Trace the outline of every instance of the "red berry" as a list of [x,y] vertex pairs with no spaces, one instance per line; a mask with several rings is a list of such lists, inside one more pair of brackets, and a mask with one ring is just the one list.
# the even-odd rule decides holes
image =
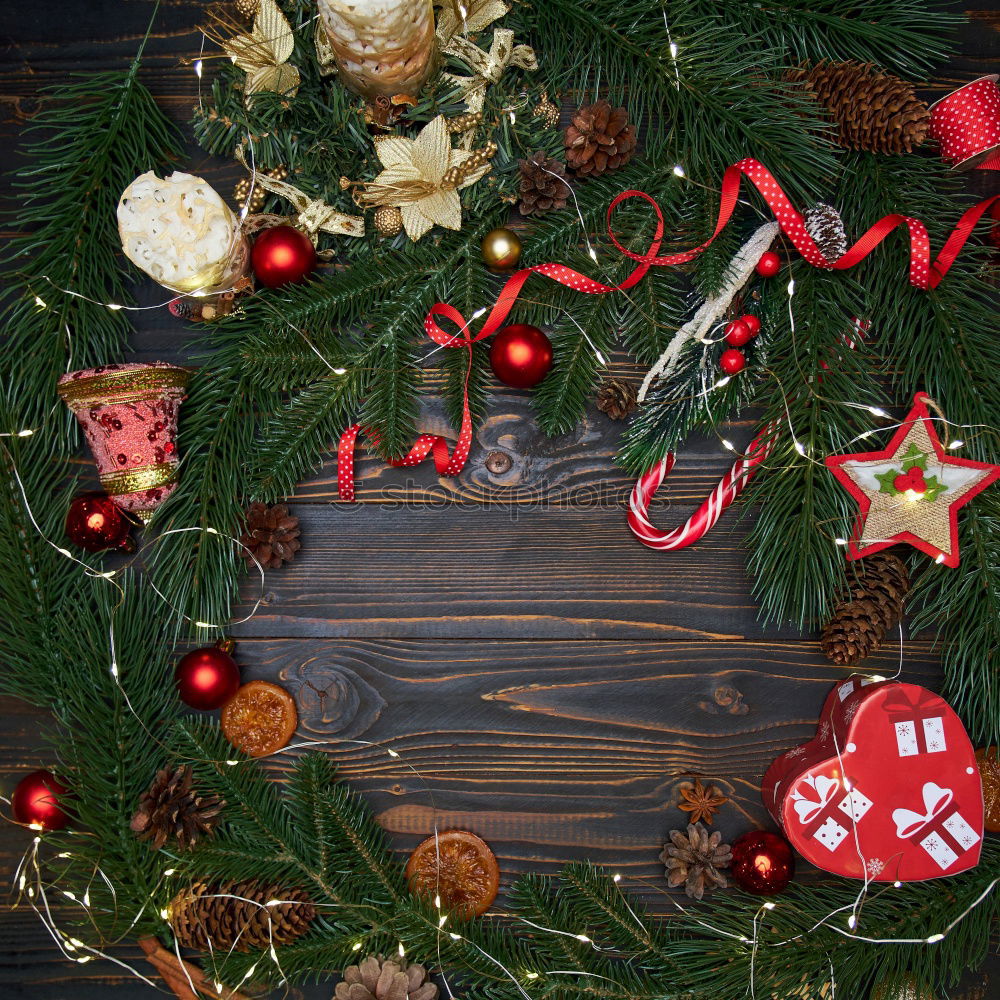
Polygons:
[[753,335],[749,326],[741,320],[736,320],[729,323],[725,328],[725,339],[726,343],[734,347],[739,347],[744,345],[749,342]]
[[745,324],[750,330],[752,336],[756,336],[760,332],[761,326],[760,320],[756,315],[750,314],[745,314],[739,317],[739,321]]
[[719,361],[719,367],[726,375],[734,375],[739,373],[745,368],[746,364],[745,358],[741,351],[734,349],[727,349],[721,355]]
[[924,470],[918,466],[914,466],[909,471],[909,475],[912,481],[923,483],[924,479]]
[[927,486],[921,474],[920,478],[911,476],[909,480],[908,489],[916,493],[921,494],[926,493]]
[[911,488],[911,481],[909,476],[905,474],[900,474],[895,477],[893,481],[893,488],[898,492],[905,492],[906,490]]
[[781,263],[781,259],[779,255],[771,250],[763,254],[759,260],[755,269],[757,273],[763,277],[772,277],[776,275],[780,269]]

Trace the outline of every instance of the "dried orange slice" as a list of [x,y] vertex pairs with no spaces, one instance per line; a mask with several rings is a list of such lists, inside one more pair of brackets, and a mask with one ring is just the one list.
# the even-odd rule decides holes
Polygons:
[[456,912],[463,916],[478,916],[486,912],[497,896],[499,881],[499,870],[495,856],[487,844],[477,836],[467,831],[451,830],[428,838],[415,849],[406,867],[405,873],[411,893],[433,900],[439,896],[442,909]]
[[1000,832],[1000,753],[995,746],[977,750],[975,756],[978,763],[982,781],[984,805],[984,825],[986,830],[992,832]]
[[243,684],[237,692],[223,707],[221,715],[221,727],[225,736],[235,747],[253,757],[264,757],[279,750],[288,743],[297,726],[297,712],[294,699],[282,686],[258,680]]

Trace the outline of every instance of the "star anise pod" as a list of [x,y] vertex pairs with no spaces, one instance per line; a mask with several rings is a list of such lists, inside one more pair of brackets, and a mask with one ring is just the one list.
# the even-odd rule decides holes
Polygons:
[[728,801],[728,797],[724,795],[713,785],[704,786],[700,778],[696,778],[694,782],[681,785],[679,789],[681,797],[678,808],[691,814],[690,821],[696,823],[703,821],[710,825],[713,821],[715,812]]

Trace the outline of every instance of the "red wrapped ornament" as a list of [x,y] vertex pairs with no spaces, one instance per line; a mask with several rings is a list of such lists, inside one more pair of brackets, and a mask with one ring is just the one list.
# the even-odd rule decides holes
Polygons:
[[69,789],[58,781],[50,771],[42,769],[28,774],[18,782],[11,798],[12,813],[17,822],[38,829],[53,831],[62,829],[69,823],[70,815],[60,806],[60,799],[68,793]]
[[501,329],[494,337],[490,353],[491,366],[498,379],[512,388],[530,388],[541,382],[553,365],[553,349],[549,339],[539,328],[525,324],[516,324]]
[[919,686],[897,682],[854,678],[833,688],[823,707],[815,739],[780,756],[769,768],[762,783],[762,799],[796,850],[817,867],[843,876],[880,881],[918,881],[966,871],[978,865],[984,826],[982,785],[974,751],[960,720],[943,698]]
[[272,288],[302,281],[315,269],[317,262],[315,249],[307,236],[292,226],[278,226],[262,231],[255,241],[251,253],[251,262],[255,277],[261,284]]
[[58,384],[59,395],[75,414],[82,427],[95,459],[103,488],[119,507],[145,522],[176,486],[178,467],[176,440],[178,411],[189,377],[185,369],[159,362],[151,364],[114,364],[73,372],[61,377]]
[[795,866],[793,852],[787,840],[778,834],[766,831],[751,831],[742,835],[733,842],[731,875],[735,882],[747,891],[759,895],[775,895],[787,888],[794,874]]
[[72,500],[67,515],[65,529],[67,538],[75,545],[89,552],[97,552],[110,549],[128,552],[135,551],[135,544],[129,535],[134,522],[127,518],[121,508],[106,494],[95,492],[80,494]]
[[216,646],[199,649],[188,653],[179,662],[175,670],[175,680],[180,698],[189,707],[207,711],[220,708],[235,695],[240,685],[240,670],[231,654],[235,645],[231,640],[222,640]]

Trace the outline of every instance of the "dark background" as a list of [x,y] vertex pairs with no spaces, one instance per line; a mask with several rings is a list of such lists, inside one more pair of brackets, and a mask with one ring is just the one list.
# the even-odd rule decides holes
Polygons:
[[[407,852],[437,824],[470,828],[489,840],[500,861],[505,885],[525,870],[554,871],[567,859],[588,858],[611,867],[661,907],[664,882],[657,856],[667,831],[685,823],[675,804],[679,781],[705,775],[733,798],[716,821],[728,839],[769,819],[758,797],[761,774],[773,757],[811,737],[822,697],[843,672],[826,663],[813,636],[759,626],[739,546],[746,528],[731,511],[701,545],[675,553],[656,553],[636,543],[625,525],[624,504],[632,484],[611,462],[621,428],[593,408],[572,434],[546,440],[535,426],[525,394],[499,388],[462,476],[440,481],[428,465],[403,472],[366,458],[359,462],[359,506],[337,505],[333,462],[299,487],[292,503],[303,525],[303,550],[290,568],[268,575],[266,601],[255,619],[234,631],[246,677],[280,679],[297,693],[302,721],[299,738],[328,739],[343,776],[364,793],[399,848]],[[0,159],[8,208],[17,137],[37,109],[36,93],[72,71],[123,66],[133,57],[153,7],[148,0],[60,0],[42,3],[6,1],[0,7]],[[0,997],[148,998],[150,988],[101,960],[80,967],[64,961],[32,912],[7,906],[0,913]],[[143,77],[170,114],[185,127],[198,92],[195,74],[180,61],[198,53],[202,2],[166,0],[145,57]],[[12,699],[0,699],[0,785],[8,791],[23,773],[51,763],[41,737],[46,715]],[[689,442],[670,478],[658,524],[680,523],[731,463],[714,439]],[[1000,12],[970,9],[958,56],[926,88],[932,98],[999,66]],[[163,310],[136,314],[135,359],[183,361],[196,334]],[[905,643],[905,680],[936,687],[941,673],[929,640],[910,638]],[[192,148],[184,169],[207,176],[227,198],[238,172]],[[12,872],[29,839],[20,827],[0,824],[0,872]],[[421,430],[447,432],[434,372],[427,373]],[[485,470],[484,457],[495,448],[511,455],[512,471],[496,477]],[[899,651],[892,642],[865,667],[894,673]],[[997,174],[977,171],[968,181],[977,194],[996,191]],[[750,417],[725,433],[741,445],[750,438]],[[341,742],[350,739],[391,745],[399,760],[378,749]],[[149,972],[134,946],[115,953]],[[638,378],[640,371],[620,358],[616,373]],[[331,984],[292,994],[328,998]],[[144,301],[162,301],[162,290],[147,288]]]

